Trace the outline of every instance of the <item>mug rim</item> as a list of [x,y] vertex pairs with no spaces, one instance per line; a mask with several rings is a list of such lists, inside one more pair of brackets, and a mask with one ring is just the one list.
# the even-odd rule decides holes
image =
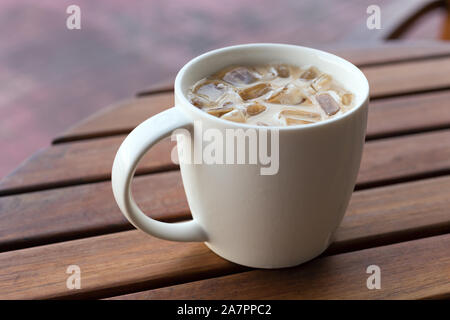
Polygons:
[[[305,130],[328,125],[335,122],[341,121],[356,112],[367,103],[369,96],[369,83],[363,72],[351,62],[334,54],[321,50],[303,46],[277,43],[252,43],[248,44],[243,44],[224,47],[206,52],[194,58],[188,62],[181,68],[176,77],[174,85],[174,95],[181,100],[182,104],[189,107],[192,111],[200,116],[213,121],[217,121],[218,124],[241,128],[247,128],[273,130],[273,129],[286,131],[297,130]],[[184,77],[189,68],[205,58],[230,51],[247,49],[260,47],[262,49],[269,47],[295,49],[300,49],[314,54],[314,53],[331,57],[341,63],[345,64],[358,73],[361,79],[364,83],[364,91],[361,95],[360,103],[348,111],[335,117],[307,125],[281,126],[260,126],[253,124],[235,122],[219,118],[208,113],[200,109],[192,104],[183,92],[181,85]]]

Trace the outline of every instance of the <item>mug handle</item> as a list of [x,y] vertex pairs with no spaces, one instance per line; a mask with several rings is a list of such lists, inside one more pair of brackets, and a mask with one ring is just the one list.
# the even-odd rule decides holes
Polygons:
[[168,240],[189,242],[190,241],[206,241],[207,237],[205,232],[196,220],[191,220],[186,222],[174,223],[167,223],[158,221],[149,217],[142,212],[135,202],[131,192],[131,184],[137,165],[146,152],[156,143],[162,139],[170,135],[172,131],[178,128],[192,128],[192,121],[175,107],[173,107],[146,120],[136,127],[125,139],[118,150],[113,164],[111,177],[112,183],[112,187],[115,199],[120,209],[127,219],[137,228],[147,233],[156,237]]

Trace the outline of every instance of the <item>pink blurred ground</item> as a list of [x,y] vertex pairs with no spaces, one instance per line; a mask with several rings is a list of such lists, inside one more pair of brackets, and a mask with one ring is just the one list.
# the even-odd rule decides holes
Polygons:
[[[280,42],[310,45],[327,44],[337,42],[355,28],[365,28],[366,7],[374,2],[370,0],[279,1],[263,0],[259,1],[235,0],[224,2],[206,0],[190,1],[175,0],[131,1],[93,1],[7,0],[0,3],[0,177],[17,167],[19,163],[38,149],[49,144],[52,137],[89,115],[115,101],[129,97],[155,83],[172,78],[176,71],[189,59],[205,51],[222,46],[251,42]],[[438,34],[441,16],[437,13],[421,23],[409,33],[408,37],[433,38]],[[68,31],[65,26],[66,7],[71,4],[80,5],[82,12],[82,31]],[[391,0],[377,1],[383,11],[383,6]]]

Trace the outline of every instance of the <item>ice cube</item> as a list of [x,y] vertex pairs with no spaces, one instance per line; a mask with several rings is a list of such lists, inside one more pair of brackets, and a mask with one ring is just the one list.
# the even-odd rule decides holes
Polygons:
[[341,97],[341,101],[344,105],[349,106],[352,102],[353,98],[353,94],[349,93],[343,93]]
[[274,79],[277,77],[277,73],[274,67],[265,65],[258,65],[253,67],[255,70],[260,76],[258,80],[261,81],[269,81]]
[[274,67],[277,73],[278,77],[284,78],[288,78],[290,75],[290,71],[288,66],[281,64],[279,65],[277,65]]
[[304,101],[300,104],[303,106],[312,106],[314,103],[312,98],[316,93],[316,91],[309,85],[305,87],[302,87],[302,91],[304,99]]
[[227,113],[220,117],[223,119],[235,122],[240,122],[242,123],[246,121],[245,115],[244,114],[242,110],[236,109],[232,111]]
[[303,102],[304,100],[304,95],[301,89],[301,88],[295,86],[291,84],[289,84],[276,92],[267,99],[268,102],[276,104],[293,105],[299,104]]
[[327,93],[323,93],[316,96],[316,99],[319,104],[326,114],[329,116],[336,114],[340,109],[340,107],[333,97],[329,94]]
[[257,79],[256,74],[245,67],[238,67],[229,71],[223,76],[223,80],[231,84],[238,86],[247,85],[252,83],[256,81]]
[[246,111],[248,115],[253,116],[258,114],[266,110],[266,108],[265,106],[258,103],[255,103],[248,106],[247,105]]
[[307,80],[311,80],[317,77],[320,73],[320,71],[315,67],[311,67],[309,68],[301,74],[300,78],[303,79]]
[[267,93],[271,90],[271,85],[266,83],[260,83],[242,90],[239,93],[240,97],[244,100],[249,100],[254,99],[263,95]]
[[227,88],[227,87],[224,83],[217,81],[207,81],[203,83],[202,83],[195,88],[194,93],[198,95],[201,95],[207,98],[212,101],[216,101],[226,92]]
[[232,105],[233,104],[226,106],[218,107],[207,109],[205,111],[210,114],[217,117],[220,117],[225,114],[232,111],[234,109]]
[[190,98],[190,103],[199,108],[202,108],[208,105],[208,101],[206,99],[202,98],[199,96],[194,96]]
[[314,123],[315,122],[299,119],[285,117],[286,125],[291,126],[291,125],[308,124]]
[[307,121],[312,122],[318,121],[321,119],[321,115],[317,113],[308,111],[300,110],[287,109],[280,112],[279,117],[291,118],[294,119]]
[[322,74],[319,78],[315,79],[311,85],[316,91],[325,90],[327,90],[331,84],[332,78],[330,75],[326,74]]

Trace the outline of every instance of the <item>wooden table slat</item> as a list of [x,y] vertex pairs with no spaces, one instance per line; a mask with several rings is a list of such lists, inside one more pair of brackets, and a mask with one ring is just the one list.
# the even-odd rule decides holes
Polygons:
[[438,174],[445,174],[450,172],[450,129],[425,133],[372,141],[366,143],[357,180],[357,187],[367,187],[402,181],[409,179],[417,179]]
[[404,96],[387,99],[375,100],[370,102],[368,127],[367,128],[367,139],[371,139],[429,130],[443,128],[450,128],[450,89],[446,91]]
[[77,124],[53,140],[54,143],[93,138],[128,133],[142,121],[165,110],[173,105],[174,100],[173,93],[163,93],[161,94],[154,94],[150,96],[125,100],[110,106]]
[[[146,287],[158,287],[174,283],[196,279],[200,279],[210,276],[224,274],[243,269],[238,266],[226,261],[209,251],[207,247],[201,243],[181,243],[165,241],[150,237],[139,231],[127,231],[106,235],[14,251],[5,252],[0,254],[0,299],[39,299],[58,298],[70,296],[87,297],[100,297],[121,292],[127,292]],[[69,290],[66,286],[67,275],[66,270],[69,265],[79,265],[81,272],[81,290]]]
[[[0,195],[6,194],[11,190],[15,192],[23,192],[35,190],[102,181],[110,179],[113,160],[118,149],[125,136],[119,136],[62,144],[41,150],[28,159],[12,173],[0,181]],[[166,139],[153,147],[143,159],[137,171],[138,174],[176,169],[178,167],[171,160],[170,155],[175,143]]]
[[[419,240],[317,259],[298,267],[281,270],[257,270],[211,279],[117,297],[119,299],[303,299],[407,299],[450,298],[450,257],[447,252],[450,245],[450,235],[443,235]],[[369,275],[366,271],[369,265],[377,265],[381,271],[381,289],[368,290],[366,283]]]
[[354,45],[344,44],[338,47],[336,45],[319,47],[321,49],[338,55],[351,62],[359,67],[375,66],[398,63],[403,63],[407,61],[414,61],[444,57],[450,53],[450,43],[443,41],[424,40],[418,41],[391,40],[383,42],[352,44]]
[[450,88],[450,57],[444,57],[442,58],[402,63],[363,68],[362,69],[369,81],[371,98],[376,98],[414,93],[445,88]]
[[365,43],[349,48],[349,47],[324,49],[344,58],[359,67],[377,66],[382,65],[391,64],[430,59],[447,56],[450,52],[450,44],[444,41],[440,42],[430,41],[424,40],[419,46],[416,40],[409,44],[403,41],[387,41],[380,45],[380,43],[373,43],[371,46]]
[[[3,251],[78,238],[127,230],[134,228],[121,213],[113,197],[111,184],[109,181],[21,194],[12,196],[0,197],[0,251]],[[144,176],[136,177],[133,182],[134,197],[142,208],[151,216],[158,220],[170,222],[189,219],[190,215],[179,171],[171,171]]]

